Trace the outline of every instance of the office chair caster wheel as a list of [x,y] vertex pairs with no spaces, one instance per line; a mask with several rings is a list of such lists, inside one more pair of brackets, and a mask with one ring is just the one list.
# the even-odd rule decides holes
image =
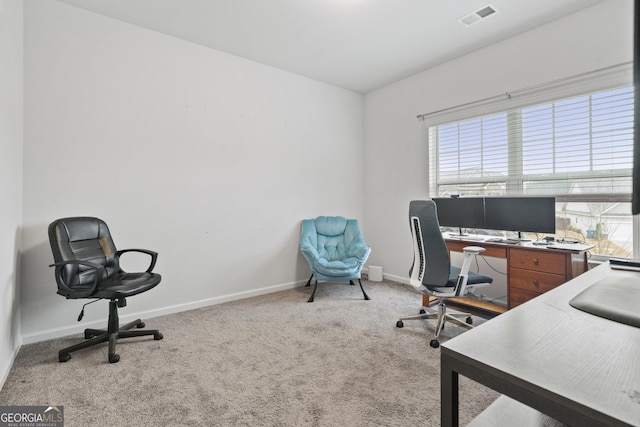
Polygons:
[[396,324],[397,327],[399,328],[403,328],[404,324],[402,320],[398,320]]
[[422,309],[419,311],[419,314],[426,314],[426,310]]
[[474,324],[473,323],[473,320],[471,316],[470,316],[466,318],[466,323],[470,325]]
[[439,341],[436,339],[434,339],[430,341],[430,346],[433,348],[438,348],[440,345]]
[[163,337],[162,333],[158,332],[154,334],[154,340],[159,340],[163,339]]
[[117,354],[109,354],[108,359],[110,364],[111,363],[116,363],[120,360],[120,356]]
[[146,326],[144,322],[141,322],[137,324],[136,327],[140,329],[145,327]]
[[71,354],[67,353],[62,353],[64,354],[59,354],[59,362],[66,362],[70,360],[71,358]]

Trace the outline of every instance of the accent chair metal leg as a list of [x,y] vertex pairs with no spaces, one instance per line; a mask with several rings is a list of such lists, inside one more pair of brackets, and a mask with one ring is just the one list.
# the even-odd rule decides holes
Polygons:
[[[315,279],[314,287],[312,293],[307,302],[309,303],[314,301],[314,297],[317,289],[318,283],[317,279],[316,281]],[[358,279],[359,284],[365,300],[370,300],[370,298],[365,291],[361,282],[361,279]],[[313,277],[313,273],[312,275],[305,286],[309,286],[311,281]],[[355,286],[355,284],[353,280],[349,280],[349,284]]]
[[[315,292],[316,292],[318,284],[318,282],[316,279],[315,282],[313,290],[311,295],[307,302],[310,303],[314,301]],[[311,280],[310,278],[309,280]]]
[[[362,285],[361,280],[362,279],[358,279],[360,287],[364,296],[365,301],[366,300],[370,300],[370,298],[366,293]],[[351,282],[352,285],[353,283],[353,281],[349,281]]]

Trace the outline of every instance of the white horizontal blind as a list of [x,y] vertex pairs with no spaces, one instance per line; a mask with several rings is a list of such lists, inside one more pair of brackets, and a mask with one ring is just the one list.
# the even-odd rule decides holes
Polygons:
[[631,195],[632,158],[633,148],[634,103],[632,86],[528,108],[521,109],[521,126],[523,169],[523,194],[592,195],[591,201],[606,195],[619,200],[620,195]]
[[419,115],[418,118],[422,120],[427,127],[463,120],[474,117],[479,117],[505,111],[518,109],[582,95],[630,85],[633,83],[633,63],[629,62],[585,73],[530,87],[506,91],[499,95]]
[[458,184],[469,188],[478,183],[478,190],[474,195],[482,194],[486,184],[494,182],[501,182],[506,184],[509,170],[509,136],[508,131],[510,126],[507,112],[494,115],[487,116],[436,127],[435,137],[437,142],[436,167],[436,176],[438,186],[444,185],[449,187]]
[[439,197],[451,194],[472,195],[553,195],[559,200],[612,201],[630,201],[631,190],[633,135],[633,88],[629,86],[497,113],[432,127],[432,153],[435,160],[435,192]]

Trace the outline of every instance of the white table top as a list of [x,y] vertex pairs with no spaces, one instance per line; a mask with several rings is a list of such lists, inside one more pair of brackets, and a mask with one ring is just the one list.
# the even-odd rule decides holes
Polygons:
[[583,312],[570,306],[569,302],[573,297],[599,280],[614,275],[638,280],[639,272],[612,270],[606,263],[542,295],[442,344],[442,354],[459,360],[491,375],[538,394],[544,400],[559,404],[568,411],[582,411],[595,419],[613,420],[620,425],[640,426],[640,328],[619,323]]

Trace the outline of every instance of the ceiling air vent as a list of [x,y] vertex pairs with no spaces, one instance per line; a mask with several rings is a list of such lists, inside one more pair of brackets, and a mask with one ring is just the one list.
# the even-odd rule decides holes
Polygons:
[[469,26],[478,22],[481,20],[486,18],[497,12],[497,10],[493,4],[489,4],[485,6],[458,19],[460,23],[466,26]]

